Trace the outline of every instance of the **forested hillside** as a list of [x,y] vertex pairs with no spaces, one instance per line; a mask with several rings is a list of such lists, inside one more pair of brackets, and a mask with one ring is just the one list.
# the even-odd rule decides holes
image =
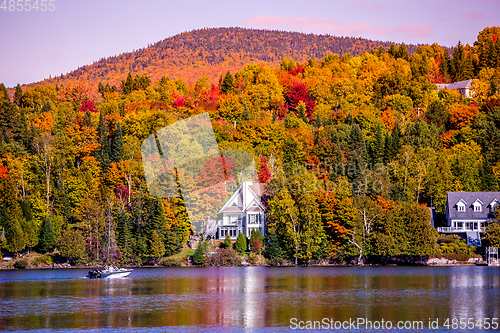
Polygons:
[[[355,56],[379,47],[388,48],[391,43],[375,41],[359,38],[308,34],[293,32],[262,30],[238,28],[213,28],[185,32],[156,43],[145,48],[100,60],[90,65],[84,66],[67,74],[58,76],[43,82],[50,84],[59,84],[77,80],[91,81],[106,81],[117,85],[126,77],[129,72],[147,76],[153,81],[157,81],[163,76],[180,79],[188,84],[194,84],[198,77],[206,75],[210,82],[217,82],[220,73],[229,70],[233,72],[242,68],[249,63],[260,63],[273,67],[278,66],[284,57],[291,57],[297,61],[304,62],[311,58],[319,60],[329,54],[335,53],[341,55],[348,53]],[[408,50],[411,55],[418,47],[414,45],[407,45]]]
[[[423,45],[411,55],[405,46],[392,45],[355,56],[330,54],[318,60],[284,57],[276,68],[259,62],[246,64],[243,69],[233,72],[225,68],[217,73],[219,84],[210,84],[207,77],[200,75],[192,86],[168,72],[158,81],[142,74],[140,68],[122,68],[128,75],[114,89],[112,82],[79,80],[57,85],[46,84],[23,90],[19,85],[11,101],[4,86],[0,85],[0,246],[2,253],[15,253],[33,249],[46,253],[56,249],[61,256],[76,262],[97,262],[146,263],[177,252],[192,232],[183,197],[157,198],[148,192],[142,164],[141,143],[155,131],[181,119],[208,112],[221,151],[242,150],[252,153],[258,167],[260,181],[267,183],[268,225],[264,253],[271,259],[297,260],[304,263],[326,260],[344,261],[371,256],[425,256],[455,249],[436,245],[437,233],[430,227],[428,207],[433,206],[439,214],[445,211],[446,191],[498,191],[500,178],[500,56],[499,27],[484,29],[473,46],[457,44],[452,55],[437,45]],[[471,99],[453,90],[437,90],[434,83],[464,80],[474,78]],[[210,172],[211,164],[193,167],[193,179]],[[498,224],[494,223],[486,235],[492,244],[498,240]],[[217,64],[220,55],[207,49],[197,52]],[[110,64],[101,71],[118,73],[117,65]],[[217,200],[227,200],[227,192],[217,192]],[[228,36],[235,39],[239,30],[227,29]]]

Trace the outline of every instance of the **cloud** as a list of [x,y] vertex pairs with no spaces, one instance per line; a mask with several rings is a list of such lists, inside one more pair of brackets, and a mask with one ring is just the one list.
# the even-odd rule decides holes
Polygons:
[[52,57],[57,58],[62,58],[64,55],[64,53],[60,50],[59,49],[55,49],[52,53]]
[[473,19],[485,19],[486,17],[486,15],[485,14],[481,12],[476,12],[472,11],[464,14],[462,15],[466,18]]
[[433,35],[434,35],[434,30],[427,24],[421,24],[419,25],[414,25],[416,26],[408,25],[402,25],[395,28],[394,31],[395,33],[399,33],[400,35],[415,38],[422,38],[429,37]]
[[246,26],[257,28],[284,30],[289,30],[323,34],[327,33],[332,35],[345,36],[353,36],[378,39],[399,37],[402,38],[426,38],[434,35],[434,29],[427,24],[411,25],[402,25],[392,28],[386,28],[362,22],[360,23],[347,23],[332,19],[325,18],[303,17],[292,18],[281,16],[262,15],[245,19],[240,22]]
[[338,35],[360,36],[361,35],[378,31],[381,32],[383,28],[375,27],[368,23],[359,23],[353,24],[345,23],[332,19],[325,19],[309,17],[287,18],[289,17],[266,15],[263,15],[245,19],[241,23],[245,25],[258,28],[277,29],[287,29],[299,31],[304,31],[316,33],[328,33]]

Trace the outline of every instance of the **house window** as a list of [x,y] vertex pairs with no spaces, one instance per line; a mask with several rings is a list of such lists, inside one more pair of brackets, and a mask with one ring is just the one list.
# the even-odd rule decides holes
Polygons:
[[465,212],[465,205],[461,204],[458,204],[457,207],[458,211],[461,212]]
[[474,212],[481,212],[482,210],[482,208],[480,204],[475,204],[474,207]]
[[249,223],[253,224],[256,223],[257,223],[257,215],[253,214],[249,215]]
[[238,215],[229,215],[229,223],[232,224],[237,224],[239,222],[240,218],[240,216]]

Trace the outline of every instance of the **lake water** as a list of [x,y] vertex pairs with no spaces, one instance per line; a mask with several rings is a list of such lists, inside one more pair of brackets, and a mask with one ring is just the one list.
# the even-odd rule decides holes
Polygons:
[[[162,332],[220,331],[282,332],[316,323],[316,328],[352,332],[378,331],[433,332],[459,328],[459,318],[474,318],[474,325],[469,320],[467,332],[496,332],[493,318],[500,318],[500,267],[236,267],[202,268],[136,268],[129,277],[120,279],[90,280],[83,278],[88,271],[79,269],[59,270],[30,270],[0,271],[0,331],[61,332]],[[480,326],[486,323],[490,324],[489,331]],[[444,326],[449,317],[449,327]]]

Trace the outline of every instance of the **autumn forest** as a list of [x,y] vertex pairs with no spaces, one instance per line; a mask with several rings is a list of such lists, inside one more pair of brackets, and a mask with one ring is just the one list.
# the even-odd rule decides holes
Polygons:
[[[358,39],[237,28],[205,29],[177,35],[144,49],[106,59],[43,82],[10,88],[0,85],[0,256],[22,254],[34,251],[60,261],[75,264],[95,263],[144,264],[180,264],[166,259],[180,253],[193,231],[183,197],[159,198],[148,192],[141,156],[141,143],[158,129],[192,116],[208,112],[220,151],[239,150],[253,154],[260,182],[266,184],[266,234],[254,234],[245,247],[238,243],[235,249],[243,255],[266,258],[268,263],[332,263],[386,262],[398,257],[408,261],[436,255],[477,255],[482,249],[468,248],[458,239],[445,239],[430,226],[429,207],[435,207],[438,225],[443,225],[447,191],[499,191],[500,179],[500,26],[479,31],[475,44],[444,48],[438,45],[402,45]],[[468,80],[473,78],[470,98],[453,89],[436,89],[436,84]],[[496,219],[485,234],[484,244],[500,245],[500,223]],[[220,243],[221,260],[232,254],[231,243]],[[200,244],[198,253],[213,245]],[[196,263],[211,263],[200,259]]]

